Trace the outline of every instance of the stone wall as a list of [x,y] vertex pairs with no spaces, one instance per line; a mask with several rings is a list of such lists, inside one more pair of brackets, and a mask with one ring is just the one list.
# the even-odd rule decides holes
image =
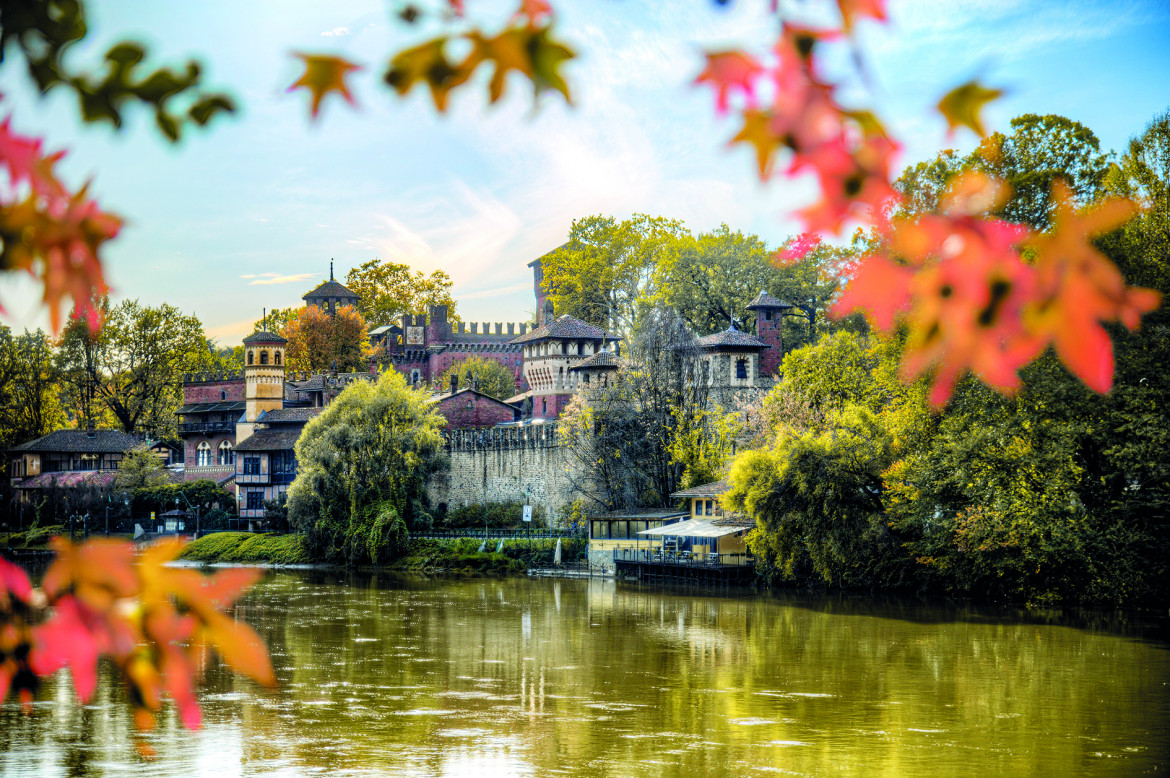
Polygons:
[[560,509],[573,501],[566,471],[567,463],[564,451],[557,441],[556,425],[546,424],[477,430],[452,430],[447,436],[447,451],[450,461],[449,469],[433,477],[429,489],[432,505],[439,508],[486,502],[523,501],[528,489],[532,505],[543,506],[554,523]]

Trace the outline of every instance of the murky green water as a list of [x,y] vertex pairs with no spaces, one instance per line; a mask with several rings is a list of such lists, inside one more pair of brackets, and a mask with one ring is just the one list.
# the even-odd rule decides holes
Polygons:
[[136,758],[121,692],[106,678],[93,704],[78,709],[67,677],[48,683],[29,718],[9,703],[0,712],[0,775],[475,775],[680,776],[823,775],[896,776],[1137,775],[1170,771],[1170,648],[1148,626],[1112,622],[1057,626],[1011,614],[862,599],[678,594],[599,580],[430,580],[293,572],[270,576],[238,610],[268,639],[282,684],[266,692],[213,667],[202,695],[206,727],[189,734],[169,715],[151,740],[160,757],[151,764]]

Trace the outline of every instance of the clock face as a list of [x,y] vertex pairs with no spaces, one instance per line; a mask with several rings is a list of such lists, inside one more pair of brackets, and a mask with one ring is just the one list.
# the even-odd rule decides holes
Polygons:
[[405,341],[407,345],[423,345],[424,339],[423,328],[419,326],[408,326],[406,329],[406,339]]

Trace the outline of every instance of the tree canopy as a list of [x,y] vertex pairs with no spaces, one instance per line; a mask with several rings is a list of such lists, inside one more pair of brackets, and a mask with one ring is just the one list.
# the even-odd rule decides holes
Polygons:
[[444,270],[435,270],[429,276],[404,264],[374,259],[348,271],[344,285],[359,296],[358,309],[371,326],[393,325],[400,322],[403,314],[428,313],[431,305],[447,305],[448,319],[457,320],[456,301],[451,294],[452,280]]
[[450,366],[438,379],[437,390],[441,392],[449,391],[452,376],[457,377],[459,388],[472,388],[479,392],[502,400],[514,396],[517,392],[517,384],[512,371],[498,361],[476,356],[471,356]]
[[306,426],[295,446],[298,473],[288,492],[288,517],[293,528],[306,534],[316,557],[353,563],[385,561],[394,554],[405,530],[430,526],[431,520],[426,501],[425,480],[441,464],[443,418],[433,411],[426,392],[412,389],[397,371],[385,371],[376,384],[358,382],[350,385]]
[[366,323],[360,312],[352,306],[340,305],[332,315],[318,307],[310,305],[297,309],[279,333],[289,341],[286,350],[286,365],[290,370],[323,371],[335,368],[342,372],[362,372],[368,369],[368,360],[373,354]]

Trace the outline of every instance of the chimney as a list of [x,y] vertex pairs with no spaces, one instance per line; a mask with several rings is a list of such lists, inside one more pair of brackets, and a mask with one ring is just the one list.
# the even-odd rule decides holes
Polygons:
[[94,423],[92,419],[88,419],[86,427],[86,434],[88,438],[95,438],[95,432]]
[[453,396],[458,390],[458,386],[459,380],[457,374],[452,374],[450,378],[450,392]]

